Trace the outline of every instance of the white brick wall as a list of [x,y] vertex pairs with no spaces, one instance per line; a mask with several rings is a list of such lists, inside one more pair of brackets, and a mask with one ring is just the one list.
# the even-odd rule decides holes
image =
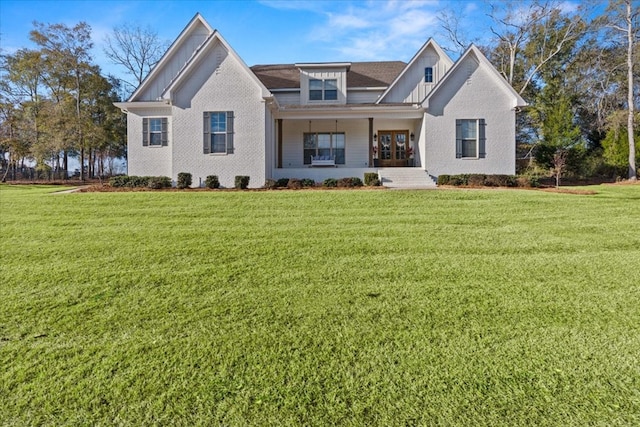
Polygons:
[[[169,107],[154,109],[130,109],[127,115],[127,144],[128,175],[145,176],[172,176],[171,161],[171,154],[174,141],[172,130],[171,108]],[[163,147],[155,146],[142,146],[142,122],[144,117],[168,117],[168,146]]]
[[[218,175],[222,187],[233,187],[235,175],[250,175],[250,187],[259,187],[263,185],[266,177],[265,116],[266,109],[259,87],[232,55],[228,55],[221,44],[217,44],[201,62],[194,73],[188,78],[183,86],[177,89],[176,104],[173,108],[173,132],[175,136],[172,148],[172,176],[174,180],[180,172],[192,173],[194,187],[205,180],[208,175]],[[234,153],[227,155],[203,154],[203,115],[204,111],[234,111]]]
[[[472,56],[468,56],[458,69],[456,75],[451,75],[445,86],[431,98],[428,111],[425,115],[425,128],[426,150],[425,154],[426,168],[431,175],[471,173],[498,174],[515,174],[515,111],[510,107],[513,103],[513,96],[509,94],[502,84],[496,81],[490,70],[480,67]],[[456,119],[482,119],[486,120],[486,159],[456,159]]]

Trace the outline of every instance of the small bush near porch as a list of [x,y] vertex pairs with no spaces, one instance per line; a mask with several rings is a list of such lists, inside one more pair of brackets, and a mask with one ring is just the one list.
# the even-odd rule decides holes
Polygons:
[[524,190],[193,192],[136,192],[49,194],[61,188],[0,186],[0,208],[2,296],[0,310],[0,425],[499,425],[638,425],[640,421],[640,333],[640,268],[640,186],[598,186],[592,196]]

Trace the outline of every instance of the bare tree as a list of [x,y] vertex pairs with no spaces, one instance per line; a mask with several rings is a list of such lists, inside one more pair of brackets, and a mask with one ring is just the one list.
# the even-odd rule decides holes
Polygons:
[[467,37],[469,36],[460,28],[464,28],[459,12],[451,9],[442,9],[439,13],[437,18],[450,41],[453,43],[454,47],[452,48],[443,47],[444,49],[457,52],[461,54],[468,47],[471,42]]
[[559,188],[560,184],[560,179],[565,170],[567,165],[568,151],[564,149],[558,149],[553,156],[552,167],[552,171],[555,178],[556,184],[556,188]]
[[123,66],[126,70],[126,73],[134,78],[130,81],[122,80],[131,90],[135,90],[141,83],[153,67],[158,63],[167,47],[167,43],[160,40],[157,33],[149,27],[143,29],[132,24],[126,24],[114,28],[112,36],[107,36],[105,39],[106,46],[104,51],[107,56],[114,64]]
[[518,92],[522,94],[545,66],[570,45],[583,36],[586,29],[585,21],[583,17],[588,11],[587,5],[570,15],[563,11],[560,2],[552,0],[546,1],[535,1],[526,3],[512,2],[492,4],[489,16],[493,21],[491,31],[497,39],[498,48],[494,51],[504,59],[493,58],[499,70],[511,85],[517,88]]
[[620,0],[616,1],[611,1],[608,8],[609,13],[607,26],[626,36],[627,51],[626,60],[628,88],[627,86],[627,94],[628,116],[627,120],[629,155],[628,179],[633,181],[637,180],[636,155],[634,136],[634,97],[633,60],[635,44],[637,41],[639,29],[637,20],[640,15],[640,8],[636,7],[632,9],[632,0]]

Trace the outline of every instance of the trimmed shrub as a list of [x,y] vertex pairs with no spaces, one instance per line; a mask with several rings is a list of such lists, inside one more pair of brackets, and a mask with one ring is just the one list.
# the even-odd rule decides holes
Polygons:
[[208,188],[212,189],[216,189],[220,187],[220,183],[217,175],[210,175],[206,177],[205,182],[205,186]]
[[150,177],[146,176],[132,176],[128,177],[130,178],[127,184],[127,187],[136,188],[141,188],[148,187],[148,185]]
[[485,186],[500,187],[514,187],[516,184],[516,180],[514,176],[508,175],[487,175],[485,181]]
[[281,188],[287,187],[289,179],[290,178],[281,178],[276,181],[277,185],[277,187],[283,187]]
[[298,179],[294,178],[292,178],[288,180],[287,188],[292,189],[301,189],[302,187],[302,181]]
[[483,174],[470,174],[468,180],[468,185],[473,186],[481,186],[485,185],[485,180],[487,177]]
[[182,189],[184,189],[190,187],[192,183],[192,174],[190,173],[184,172],[180,172],[179,174],[178,172],[177,183],[177,188]]
[[304,178],[306,179],[302,179],[301,182],[302,187],[315,187],[316,183],[315,184],[315,180],[308,178]]
[[367,186],[380,186],[380,181],[377,173],[371,172],[366,172],[364,175],[364,184]]
[[119,176],[115,176],[110,178],[109,181],[109,185],[116,188],[126,187],[128,184],[129,180],[129,176],[123,175]]
[[464,179],[462,175],[454,175],[450,177],[448,185],[459,186],[466,185],[466,180]]
[[437,185],[449,185],[451,176],[446,174],[441,174],[443,175],[439,175],[437,179]]
[[148,188],[154,189],[171,188],[172,184],[171,178],[164,176],[156,176],[152,177],[148,177],[148,182],[147,184]]
[[247,189],[249,184],[250,178],[249,176],[244,176],[236,175],[235,178],[234,183],[234,187],[237,189]]
[[337,186],[340,187],[346,188],[359,187],[363,185],[362,181],[360,178],[356,177],[346,177],[339,180],[338,181]]
[[274,189],[278,187],[277,182],[276,180],[270,179],[266,179],[263,188],[268,189]]
[[338,183],[337,179],[333,178],[328,178],[324,180],[322,185],[325,187],[330,188],[337,187]]

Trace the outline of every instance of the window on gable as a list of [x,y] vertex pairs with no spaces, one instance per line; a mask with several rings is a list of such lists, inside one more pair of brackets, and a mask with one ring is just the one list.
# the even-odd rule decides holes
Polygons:
[[203,154],[232,154],[234,150],[233,145],[233,126],[234,116],[232,111],[224,112],[206,112],[203,114],[204,122]]
[[425,83],[433,83],[433,67],[426,67],[425,70]]
[[143,118],[143,146],[168,146],[168,118]]
[[332,100],[337,100],[337,79],[327,79],[323,80],[319,79],[309,79],[309,100],[313,101]]
[[471,159],[484,158],[486,157],[485,148],[486,144],[485,131],[485,119],[458,119],[456,122],[456,158]]
[[304,133],[303,164],[311,164],[312,157],[324,160],[335,160],[335,164],[345,164],[345,133]]

